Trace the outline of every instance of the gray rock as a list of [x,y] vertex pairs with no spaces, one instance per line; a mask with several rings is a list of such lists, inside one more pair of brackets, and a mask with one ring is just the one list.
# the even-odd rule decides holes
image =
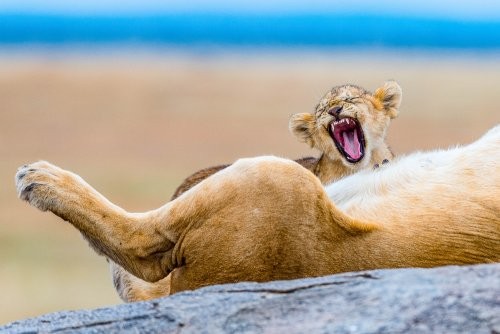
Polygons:
[[463,267],[453,266],[430,269],[404,269],[378,270],[356,273],[349,273],[317,278],[259,284],[255,283],[245,283],[215,286],[177,294],[169,297],[146,302],[126,304],[103,309],[59,312],[21,321],[14,322],[0,328],[0,333],[216,333],[447,333],[500,333],[500,264],[491,264]]

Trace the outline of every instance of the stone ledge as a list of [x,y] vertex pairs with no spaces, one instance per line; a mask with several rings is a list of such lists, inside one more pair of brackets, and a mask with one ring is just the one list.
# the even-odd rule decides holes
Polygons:
[[393,269],[341,274],[318,278],[262,283],[244,283],[213,286],[147,302],[125,304],[103,309],[59,312],[8,324],[0,328],[0,333],[214,333],[259,333],[263,332],[290,333],[473,333],[500,333],[500,264],[471,266],[452,266],[429,269]]

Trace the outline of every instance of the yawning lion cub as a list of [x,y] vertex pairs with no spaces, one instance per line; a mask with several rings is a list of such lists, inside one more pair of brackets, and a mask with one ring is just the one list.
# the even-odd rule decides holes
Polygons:
[[[311,171],[318,177],[323,184],[327,184],[359,171],[388,161],[394,157],[385,140],[388,127],[391,119],[397,117],[401,103],[402,93],[400,86],[395,81],[388,81],[373,94],[360,87],[353,85],[344,85],[335,87],[325,94],[316,107],[314,113],[301,113],[293,115],[290,120],[289,125],[291,132],[300,140],[307,143],[321,152],[321,156],[317,158],[307,157],[295,161]],[[229,166],[220,165],[200,170],[186,178],[173,194],[172,199],[174,199],[209,176]]]

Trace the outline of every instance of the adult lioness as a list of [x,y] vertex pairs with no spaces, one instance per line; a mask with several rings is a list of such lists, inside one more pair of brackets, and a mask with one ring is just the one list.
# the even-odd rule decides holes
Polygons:
[[169,285],[164,292],[171,293],[213,284],[243,281],[262,281],[297,278],[377,268],[402,267],[428,267],[450,264],[468,264],[500,261],[500,126],[496,126],[480,139],[469,145],[448,150],[414,154],[396,160],[383,169],[358,173],[324,187],[314,175],[293,161],[274,157],[243,159],[206,179],[176,199],[158,209],[144,213],[130,213],[111,203],[75,174],[43,161],[21,167],[15,177],[20,198],[43,211],[51,211],[76,227],[96,250],[142,280],[153,282],[166,278],[164,283]]
[[111,203],[76,175],[45,162],[22,166],[16,176],[19,196],[41,210],[50,210],[78,228],[96,251],[105,255],[139,278],[152,282],[165,278],[165,294],[207,285],[245,280],[260,281],[295,278],[374,268],[416,266],[427,267],[439,265],[500,261],[500,125],[474,143],[450,150],[414,154],[398,160],[383,170],[361,172],[332,184],[325,189],[314,175],[292,161],[271,157],[244,159],[205,180],[175,200],[156,210],[139,214],[129,213]]
[[[309,157],[294,160],[311,171],[320,179],[323,184],[327,184],[346,176],[389,160],[393,158],[393,154],[385,141],[390,120],[398,116],[403,91],[395,81],[388,81],[373,94],[360,87],[353,85],[342,85],[333,88],[322,97],[313,113],[300,113],[292,116],[289,123],[290,131],[300,140],[319,150],[322,155],[318,158]],[[230,165],[220,165],[203,169],[191,175],[177,188],[172,197],[174,199],[209,176],[229,166]]]

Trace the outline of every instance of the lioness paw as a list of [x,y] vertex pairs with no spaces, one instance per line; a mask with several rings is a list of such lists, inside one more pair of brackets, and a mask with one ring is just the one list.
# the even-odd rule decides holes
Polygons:
[[64,181],[67,172],[45,161],[40,161],[35,163],[22,166],[18,170],[15,177],[16,186],[19,198],[28,202],[32,205],[43,211],[50,210],[57,202],[58,193],[57,188],[61,186]]

